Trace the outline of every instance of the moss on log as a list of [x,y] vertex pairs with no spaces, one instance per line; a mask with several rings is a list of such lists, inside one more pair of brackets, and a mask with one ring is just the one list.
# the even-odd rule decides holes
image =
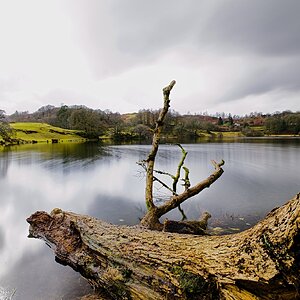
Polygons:
[[51,214],[39,211],[35,213],[26,220],[30,223],[30,236],[44,240],[53,250],[57,261],[70,266],[87,278],[91,285],[100,291],[104,291],[109,299],[263,299],[299,299],[298,293],[300,281],[299,271],[300,263],[300,201],[298,195],[284,205],[271,211],[261,222],[246,231],[237,234],[222,236],[202,236],[154,231],[140,227],[114,226],[91,217],[54,209]]

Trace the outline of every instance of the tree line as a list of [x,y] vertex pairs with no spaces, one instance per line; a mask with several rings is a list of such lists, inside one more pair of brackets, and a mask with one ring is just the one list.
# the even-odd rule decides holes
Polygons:
[[[152,135],[160,110],[142,109],[136,113],[122,114],[108,110],[92,109],[82,105],[69,106],[65,105],[58,107],[48,105],[42,107],[34,113],[22,112],[17,112],[7,117],[2,109],[0,115],[0,135],[4,141],[12,137],[12,131],[8,122],[43,122],[55,126],[67,129],[77,130],[80,135],[86,138],[92,139],[96,139],[102,136],[118,140],[135,139],[150,139]],[[240,132],[246,136],[257,136],[273,134],[289,134],[296,135],[300,133],[300,112],[295,113],[290,111],[278,112],[273,114],[251,113],[248,115],[240,116],[222,113],[217,113],[213,116],[206,113],[198,114],[188,114],[182,115],[171,109],[167,115],[165,121],[165,125],[163,129],[163,135],[167,137],[188,138],[195,138],[200,137],[204,134],[212,134],[218,131],[221,136],[223,132],[230,131]]]
[[5,111],[0,109],[0,137],[4,141],[2,142],[0,138],[0,143],[11,143],[12,140],[14,136],[14,133],[11,127],[10,126],[8,121],[5,115]]
[[278,113],[273,115],[273,116],[268,118],[265,123],[265,127],[267,135],[268,134],[291,134],[296,135],[300,133],[300,113],[284,112],[280,113]]

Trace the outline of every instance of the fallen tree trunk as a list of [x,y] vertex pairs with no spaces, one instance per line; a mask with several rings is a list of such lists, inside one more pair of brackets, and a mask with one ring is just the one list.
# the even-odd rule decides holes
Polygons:
[[267,299],[299,299],[298,293],[300,281],[299,271],[300,263],[300,203],[299,194],[281,207],[273,210],[258,224],[246,231],[237,234],[222,236],[198,236],[148,230],[138,227],[115,226],[90,217],[54,209],[51,214],[44,212],[37,212],[27,219],[30,224],[30,236],[42,239],[53,249],[58,262],[70,266],[87,278],[95,289],[105,291],[110,299]]

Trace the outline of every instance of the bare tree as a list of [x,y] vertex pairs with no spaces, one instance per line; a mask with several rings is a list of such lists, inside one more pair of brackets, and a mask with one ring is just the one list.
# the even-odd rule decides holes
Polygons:
[[[155,170],[154,165],[159,146],[160,138],[166,116],[170,106],[170,93],[176,83],[174,79],[170,84],[163,89],[164,105],[159,114],[154,131],[151,150],[146,160],[139,163],[144,167],[146,174],[146,180],[145,197],[147,212],[141,221],[141,225],[149,229],[158,230],[162,230],[164,225],[160,223],[159,218],[170,211],[175,208],[179,208],[185,218],[185,216],[180,206],[183,202],[199,193],[204,189],[209,187],[213,183],[222,175],[223,171],[222,166],[225,164],[223,160],[219,163],[212,161],[215,170],[209,177],[193,186],[190,186],[189,179],[189,170],[183,166],[187,153],[182,146],[179,145],[182,151],[182,157],[177,169],[176,175],[165,173],[164,174],[171,176],[173,180],[173,184],[172,188],[170,187],[153,174],[158,173],[164,173]],[[156,180],[163,186],[172,192],[172,195],[169,200],[158,206],[154,203],[153,190],[153,185]],[[177,192],[177,185],[180,175],[181,168],[183,168],[185,172],[184,180],[185,190],[179,194]],[[206,219],[207,215],[203,217]]]

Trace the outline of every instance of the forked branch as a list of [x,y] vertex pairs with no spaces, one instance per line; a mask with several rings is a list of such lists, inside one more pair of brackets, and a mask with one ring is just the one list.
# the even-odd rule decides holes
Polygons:
[[[223,160],[219,163],[212,161],[216,171],[207,178],[201,182],[191,187],[190,188],[189,173],[189,169],[184,166],[184,162],[186,158],[187,153],[181,145],[177,145],[182,149],[182,157],[177,168],[177,171],[175,175],[153,169],[159,145],[160,137],[166,115],[169,108],[170,98],[169,100],[170,93],[175,84],[174,79],[168,86],[163,89],[164,101],[164,105],[159,115],[154,131],[151,149],[147,159],[140,164],[143,166],[146,171],[146,181],[145,200],[148,211],[141,221],[141,224],[149,229],[162,230],[162,225],[159,220],[159,218],[174,208],[178,207],[182,214],[183,218],[186,218],[179,205],[189,198],[199,193],[204,189],[209,187],[213,183],[222,175],[223,171],[222,166],[225,164]],[[154,180],[158,182],[164,187],[171,191],[172,195],[169,200],[159,206],[155,206],[153,198],[153,186]],[[154,172],[170,176],[173,180],[173,186],[171,188],[158,178],[154,176]],[[182,193],[178,194],[177,187],[182,167],[185,172],[185,176],[183,180],[185,189]]]
[[223,160],[219,163],[212,161],[215,168],[215,171],[208,177],[204,180],[197,184],[189,188],[188,188],[182,193],[178,195],[172,196],[169,200],[159,207],[157,211],[158,217],[160,217],[168,212],[173,209],[177,207],[186,200],[196,195],[206,188],[209,188],[211,184],[212,184],[222,175],[224,171],[222,168],[225,162]]

